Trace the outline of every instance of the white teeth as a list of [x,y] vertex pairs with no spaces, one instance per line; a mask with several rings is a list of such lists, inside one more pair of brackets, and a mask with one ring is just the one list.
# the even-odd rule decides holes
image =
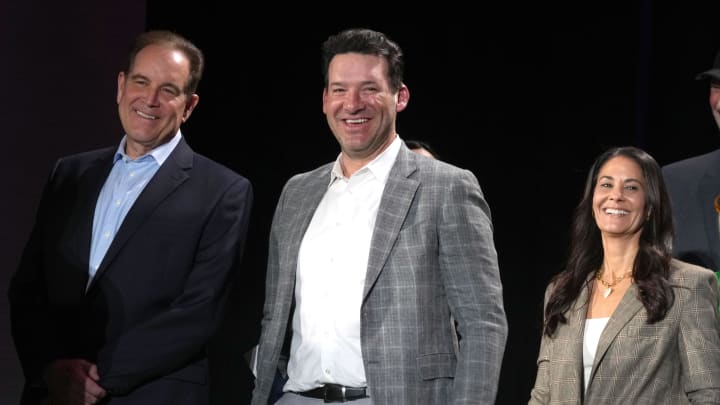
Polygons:
[[157,117],[141,112],[143,111],[136,110],[136,113],[140,116],[147,119],[151,119],[153,120],[157,119]]
[[352,124],[360,124],[368,121],[368,119],[364,119],[365,118],[361,119],[347,119],[346,122]]
[[608,214],[621,215],[625,215],[629,214],[629,212],[625,210],[617,209],[613,209],[609,208],[604,211]]

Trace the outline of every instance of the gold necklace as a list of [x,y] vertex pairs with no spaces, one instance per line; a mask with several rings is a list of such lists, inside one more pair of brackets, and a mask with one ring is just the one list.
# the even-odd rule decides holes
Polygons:
[[618,284],[618,283],[632,274],[632,271],[630,271],[618,278],[613,277],[613,281],[609,283],[602,279],[602,275],[604,274],[604,270],[602,269],[597,272],[596,278],[606,289],[602,292],[603,297],[607,299],[613,291],[613,287]]

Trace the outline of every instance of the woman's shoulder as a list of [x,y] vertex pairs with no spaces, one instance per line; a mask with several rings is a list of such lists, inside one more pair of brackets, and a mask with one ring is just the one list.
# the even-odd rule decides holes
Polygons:
[[716,282],[717,282],[715,273],[711,270],[694,264],[682,261],[678,259],[672,259],[670,264],[671,268],[670,281],[676,283],[683,285],[690,285],[710,280]]

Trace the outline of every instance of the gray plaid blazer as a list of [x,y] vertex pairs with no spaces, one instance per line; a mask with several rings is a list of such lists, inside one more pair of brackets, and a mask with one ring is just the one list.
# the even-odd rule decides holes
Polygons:
[[[439,161],[416,155],[403,145],[388,178],[379,207],[371,245],[361,312],[361,345],[369,392],[375,405],[464,404],[494,404],[507,335],[507,326],[489,208],[474,175],[470,172]],[[313,171],[295,176],[285,185],[277,206],[271,230],[266,283],[266,294],[257,364],[257,377],[252,404],[265,404],[273,381],[291,310],[299,246],[315,210],[328,188],[332,164],[327,164]],[[455,350],[456,336],[451,320],[452,313],[460,336],[459,355]]]
[[647,313],[637,297],[638,290],[634,283],[624,296],[601,335],[586,395],[583,395],[583,333],[587,310],[588,289],[583,290],[575,306],[567,313],[568,323],[560,325],[552,339],[543,334],[538,361],[538,373],[529,404],[643,405],[720,404],[720,322],[718,316],[718,284],[714,273],[704,268],[673,259],[670,281],[675,295],[675,303],[662,321],[647,325]]

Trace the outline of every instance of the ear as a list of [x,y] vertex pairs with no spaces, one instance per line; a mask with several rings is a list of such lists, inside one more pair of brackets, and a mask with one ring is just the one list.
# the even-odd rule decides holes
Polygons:
[[410,96],[409,90],[405,84],[402,84],[398,92],[397,96],[397,100],[396,111],[398,112],[403,111],[406,107],[408,103]]
[[182,121],[185,122],[188,120],[192,112],[198,103],[199,101],[199,96],[196,94],[192,94],[189,98],[185,106],[185,109],[183,113]]
[[117,83],[116,103],[119,104],[123,94],[125,81],[125,76],[123,71],[118,74]]
[[325,87],[323,88],[322,97],[322,109],[324,114],[327,114],[326,108],[326,104],[328,95],[328,91],[327,87]]

